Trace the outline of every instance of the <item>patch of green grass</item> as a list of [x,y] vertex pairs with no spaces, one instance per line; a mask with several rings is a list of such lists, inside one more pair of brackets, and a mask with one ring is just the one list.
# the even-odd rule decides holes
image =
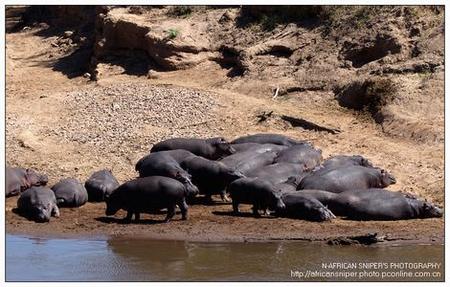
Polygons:
[[177,29],[171,28],[172,29],[168,29],[167,32],[168,33],[167,38],[170,39],[174,39],[179,35],[179,31]]

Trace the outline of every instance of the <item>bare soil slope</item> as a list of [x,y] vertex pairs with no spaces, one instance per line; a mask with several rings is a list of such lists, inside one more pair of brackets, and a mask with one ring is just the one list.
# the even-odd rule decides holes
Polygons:
[[[71,76],[68,65],[62,65],[80,53],[80,40],[72,40],[64,31],[41,25],[6,35],[7,78],[6,101],[6,156],[8,165],[29,167],[48,173],[51,185],[63,177],[73,176],[85,181],[97,169],[110,168],[121,182],[135,177],[134,164],[156,141],[175,136],[224,136],[229,139],[242,135],[258,132],[275,132],[310,141],[323,150],[324,157],[339,154],[363,154],[375,164],[391,171],[397,177],[397,184],[389,189],[413,193],[439,204],[444,205],[444,116],[443,13],[432,9],[396,7],[377,16],[369,10],[360,21],[357,10],[345,13],[337,11],[329,15],[328,26],[317,20],[295,23],[279,23],[271,30],[264,30],[260,22],[250,22],[244,25],[238,8],[198,9],[186,16],[172,16],[168,8],[131,10],[126,8],[114,8],[99,17],[101,30],[97,25],[92,60],[98,80],[94,82],[80,76]],[[191,206],[191,219],[187,222],[176,221],[168,225],[154,224],[144,215],[146,225],[126,225],[103,218],[104,204],[88,204],[78,209],[63,209],[60,218],[44,224],[28,222],[13,212],[17,198],[7,198],[6,203],[7,232],[62,235],[140,235],[158,238],[181,238],[204,240],[280,239],[284,238],[321,239],[374,232],[396,239],[443,242],[444,219],[415,220],[396,222],[358,222],[339,219],[332,222],[319,224],[296,220],[270,218],[232,217],[226,213],[232,209],[230,205]],[[336,98],[338,93],[358,80],[364,82],[368,79],[387,79],[393,86],[393,99],[376,107],[377,119],[366,107],[359,111],[340,106]],[[303,129],[281,119],[282,115],[304,119],[326,127],[341,130],[336,134]],[[258,115],[272,111],[272,116],[258,123]],[[367,95],[380,94],[367,89],[356,93]],[[353,22],[362,26],[350,29]]]

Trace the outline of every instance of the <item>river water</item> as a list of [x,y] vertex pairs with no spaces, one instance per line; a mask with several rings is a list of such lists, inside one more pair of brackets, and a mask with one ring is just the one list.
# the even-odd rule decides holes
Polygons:
[[214,281],[340,281],[376,281],[380,280],[421,281],[444,281],[444,245],[378,246],[330,246],[322,244],[286,241],[262,243],[257,242],[243,243],[203,243],[179,241],[164,241],[133,239],[90,240],[80,239],[56,239],[19,236],[6,234],[6,281],[173,281],[177,280]]

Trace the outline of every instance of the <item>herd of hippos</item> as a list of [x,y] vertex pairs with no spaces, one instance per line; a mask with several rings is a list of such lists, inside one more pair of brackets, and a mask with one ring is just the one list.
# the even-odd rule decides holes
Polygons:
[[185,138],[173,138],[155,144],[149,154],[139,160],[135,167],[140,176],[121,185],[108,169],[94,172],[84,184],[73,178],[64,179],[50,188],[46,187],[47,177],[29,169],[6,167],[6,196],[20,195],[17,204],[18,213],[35,222],[49,221],[51,216],[59,217],[59,207],[79,207],[88,201],[106,201],[106,216],[112,216],[122,209],[128,212],[125,221],[131,222],[133,215],[138,222],[141,213],[154,213],[167,209],[166,223],[172,219],[178,205],[183,220],[187,219],[188,203],[199,202],[193,199],[202,194],[204,203],[213,203],[212,195],[219,195],[224,202],[231,201],[233,212],[239,216],[239,204],[251,204],[254,216],[270,215],[316,221],[327,221],[339,216],[354,220],[395,220],[419,218],[441,217],[443,213],[441,209],[429,202],[421,200],[412,195],[382,189],[396,182],[395,178],[385,170],[374,166],[364,157],[357,155],[350,156],[338,155],[322,161],[322,152],[309,143],[277,134],[256,134],[238,138],[230,142],[221,137],[205,139]]

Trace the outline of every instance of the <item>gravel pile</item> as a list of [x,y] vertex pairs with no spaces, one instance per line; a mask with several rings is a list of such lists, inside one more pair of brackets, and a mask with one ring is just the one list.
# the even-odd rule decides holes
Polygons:
[[49,135],[55,135],[68,141],[72,141],[84,144],[91,144],[113,152],[126,153],[132,150],[148,150],[151,144],[170,137],[184,136],[203,137],[216,135],[217,120],[214,114],[214,109],[217,105],[211,94],[190,89],[162,86],[154,86],[133,83],[116,85],[104,87],[100,86],[84,91],[71,93],[67,95],[64,103],[67,114],[62,116],[62,121],[59,127],[48,131]]

